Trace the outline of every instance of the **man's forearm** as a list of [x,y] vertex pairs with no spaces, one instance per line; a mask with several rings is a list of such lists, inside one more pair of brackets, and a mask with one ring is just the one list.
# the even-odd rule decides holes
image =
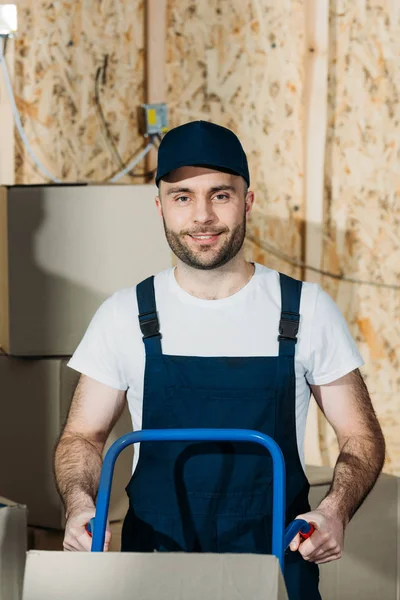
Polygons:
[[351,374],[351,392],[357,408],[352,417],[353,421],[346,427],[347,431],[337,431],[340,453],[335,466],[332,484],[326,498],[322,502],[319,507],[339,518],[345,527],[372,489],[382,469],[385,458],[385,443],[382,431],[373,408],[369,394],[361,373],[358,369]]
[[81,509],[95,504],[102,464],[102,457],[100,448],[78,434],[64,432],[56,448],[54,465],[57,487],[64,504],[67,517]]
[[319,507],[340,517],[344,525],[348,523],[372,489],[383,467],[385,455],[385,445],[383,436],[379,428],[375,433],[375,436],[351,437],[342,446],[334,471],[333,480],[329,491],[326,497],[321,503]]

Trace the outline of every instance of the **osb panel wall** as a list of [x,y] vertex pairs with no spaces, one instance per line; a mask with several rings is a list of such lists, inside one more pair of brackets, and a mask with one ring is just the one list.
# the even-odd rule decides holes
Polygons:
[[167,95],[172,127],[193,119],[209,120],[231,128],[238,134],[248,156],[252,178],[251,187],[256,192],[256,203],[249,227],[249,237],[257,242],[248,241],[246,249],[248,257],[293,275],[299,275],[298,269],[276,258],[260,246],[259,242],[268,243],[288,254],[301,257],[301,220],[303,216],[302,129],[302,92],[304,45],[304,17],[302,0],[275,2],[271,0],[209,0],[201,2],[190,0],[169,0],[167,15]]
[[[341,272],[351,277],[375,283],[400,285],[400,170],[399,166],[400,132],[399,98],[400,94],[400,3],[390,1],[336,0],[331,2],[330,29],[330,83],[328,135],[326,169],[326,207],[325,268],[336,273]],[[363,371],[388,443],[386,471],[400,475],[400,440],[399,429],[400,399],[400,289],[340,282],[324,277],[323,285],[335,299],[346,316],[366,362]],[[327,427],[326,438],[322,442],[327,462],[333,463],[338,453],[332,430]]]
[[[107,62],[106,72],[101,74],[99,92],[106,119],[110,124],[111,133],[122,159],[127,162],[144,144],[138,133],[136,108],[144,99],[144,31],[143,0],[102,0],[98,2],[79,0],[56,0],[52,2],[35,0],[19,0],[18,5],[19,34],[16,43],[16,55],[14,88],[18,107],[30,142],[39,159],[61,181],[104,181],[121,169],[102,126],[95,100],[95,83],[97,70]],[[16,134],[17,143],[16,158],[16,183],[39,183],[47,181],[35,168],[31,159]],[[122,181],[132,181],[127,177]]]

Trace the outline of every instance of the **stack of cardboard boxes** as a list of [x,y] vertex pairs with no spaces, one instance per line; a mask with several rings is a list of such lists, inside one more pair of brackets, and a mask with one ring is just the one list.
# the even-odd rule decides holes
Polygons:
[[[323,600],[356,600],[360,597],[364,600],[400,600],[400,478],[386,474],[381,474],[373,490],[346,528],[343,558],[320,566],[320,589]],[[311,509],[315,509],[328,492],[332,476],[332,470],[326,467],[307,467],[307,474],[311,484],[310,495]]]
[[[157,189],[154,185],[118,186],[50,186],[0,186],[0,399],[1,407],[0,430],[0,495],[27,507],[27,520],[31,530],[31,543],[35,546],[35,539],[43,539],[43,529],[62,530],[64,523],[63,508],[55,488],[52,466],[54,446],[65,422],[79,374],[67,367],[67,362],[79,343],[93,315],[102,302],[118,289],[133,286],[145,277],[171,265],[171,255],[154,202]],[[116,520],[123,518],[127,505],[124,488],[130,476],[133,450],[126,449],[118,461],[113,489],[110,518]],[[130,416],[127,408],[110,436],[107,446],[126,431],[133,431]]]

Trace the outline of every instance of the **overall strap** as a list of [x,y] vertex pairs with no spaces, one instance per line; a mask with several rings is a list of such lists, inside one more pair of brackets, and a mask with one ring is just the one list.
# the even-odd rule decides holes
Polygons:
[[297,335],[299,328],[300,314],[299,314],[302,286],[302,282],[294,279],[284,274],[280,274],[281,302],[281,317],[279,325],[279,334],[278,338],[279,344],[279,356],[295,356],[295,346],[297,342]]
[[154,276],[151,276],[137,285],[136,290],[139,315],[139,324],[143,335],[143,339],[145,347],[146,355],[162,354],[161,343],[161,337],[155,297],[154,284]]

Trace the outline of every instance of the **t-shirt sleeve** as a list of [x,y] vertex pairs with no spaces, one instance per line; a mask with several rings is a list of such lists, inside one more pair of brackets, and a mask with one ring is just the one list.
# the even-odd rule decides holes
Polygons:
[[310,347],[308,364],[306,366],[306,378],[309,383],[315,385],[324,385],[332,382],[362,366],[364,362],[342,314],[339,308],[329,295],[318,286],[316,286],[317,290],[314,313],[312,317],[310,332]]
[[68,366],[85,375],[115,389],[126,390],[128,386],[122,363],[118,345],[119,334],[115,312],[115,295],[107,299],[99,308],[93,317],[80,343],[68,364]]

